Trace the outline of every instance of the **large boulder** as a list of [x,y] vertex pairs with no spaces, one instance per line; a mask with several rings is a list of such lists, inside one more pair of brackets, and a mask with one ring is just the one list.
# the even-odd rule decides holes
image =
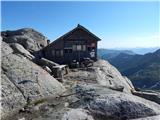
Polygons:
[[13,53],[13,49],[9,46],[10,45],[4,42],[1,42],[1,56],[2,58],[7,56]]
[[1,32],[1,33],[3,40],[4,41],[8,43],[18,43],[22,45],[25,49],[32,51],[37,51],[41,49],[46,46],[47,46],[48,43],[46,42],[48,41],[47,38],[40,33],[31,28],[24,28],[22,29],[21,29],[13,31],[5,31]]
[[[47,72],[23,55],[18,53],[11,48],[7,43],[3,42],[2,43],[2,69],[3,73],[2,82],[2,112],[8,112],[15,109],[17,107],[22,105],[22,103],[25,104],[25,102],[30,102],[49,96],[57,96],[57,95],[62,93],[65,89],[61,83],[60,83],[55,79]],[[8,102],[12,100],[12,102]],[[12,109],[9,108],[13,107],[12,108]]]
[[129,94],[122,92],[115,91],[104,87],[102,87],[99,85],[88,84],[86,85],[82,84],[75,87],[75,90],[77,94],[77,96],[80,100],[80,105],[78,106],[82,106],[82,105],[93,115],[96,120],[104,120],[108,119],[115,120],[125,120],[138,118],[151,116],[158,115],[160,114],[160,105],[157,104],[153,102],[147,100],[140,97],[135,96],[131,94]]
[[47,59],[43,58],[39,59],[35,59],[34,62],[39,65],[42,66],[47,66],[51,69],[53,66],[57,66],[60,65],[56,63]]
[[124,92],[131,92],[129,91],[135,88],[133,86],[129,79],[126,79],[128,78],[122,76],[120,72],[113,66],[108,62],[104,60],[100,60],[96,62],[95,62],[94,66],[96,67],[95,72],[96,74],[97,72],[97,80],[100,85],[110,86],[114,86],[115,88],[119,86],[123,86],[124,88]]
[[98,60],[98,61],[94,63],[93,67],[89,67],[88,69],[75,70],[71,72],[66,76],[65,77],[66,80],[71,80],[76,81],[76,80],[81,82],[92,83],[97,83],[102,86],[106,86],[107,87],[118,91],[122,91],[127,93],[131,93],[131,90],[134,89],[134,88],[131,82],[128,78],[122,76],[118,70],[113,66],[106,61],[104,60]]
[[2,114],[8,111],[12,111],[14,109],[12,108],[17,109],[18,109],[25,105],[26,103],[26,101],[23,95],[17,86],[11,81],[9,79],[4,73],[3,69],[1,72],[1,87],[2,85],[1,89],[2,93],[1,95],[2,99],[1,104],[3,108],[2,110],[1,108],[1,112]]
[[31,59],[31,60],[35,58],[34,56],[21,45],[17,43],[11,43],[9,44],[14,51],[14,53],[20,54],[23,55],[29,59]]

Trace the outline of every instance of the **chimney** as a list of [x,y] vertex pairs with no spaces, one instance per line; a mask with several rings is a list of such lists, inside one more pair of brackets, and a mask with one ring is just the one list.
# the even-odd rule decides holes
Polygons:
[[51,44],[50,43],[50,40],[47,40],[47,45]]
[[78,24],[77,27],[80,27],[82,25]]

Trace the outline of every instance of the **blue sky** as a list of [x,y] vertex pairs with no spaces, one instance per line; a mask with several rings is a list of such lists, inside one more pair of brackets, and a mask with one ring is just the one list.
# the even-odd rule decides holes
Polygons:
[[20,1],[22,2],[13,2],[2,2],[2,30],[13,30],[21,28],[33,28],[47,36],[50,40],[54,40],[65,33],[77,26],[78,23],[82,25],[88,29],[103,40],[99,43],[99,48],[123,48],[146,47],[153,47],[160,46],[160,4],[158,1],[150,2],[106,2],[56,2],[52,1],[48,2],[35,2],[31,1],[26,2]]

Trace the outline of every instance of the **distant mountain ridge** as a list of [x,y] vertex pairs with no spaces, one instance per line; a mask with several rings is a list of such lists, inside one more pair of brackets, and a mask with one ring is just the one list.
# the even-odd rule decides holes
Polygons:
[[127,49],[130,50],[136,53],[136,54],[140,54],[143,55],[151,52],[152,53],[159,49],[160,49],[160,47],[150,47],[148,48],[131,48]]
[[[160,49],[160,47],[154,47],[144,48],[139,47],[135,48],[125,48],[127,49],[121,48],[111,49],[99,48],[98,51],[101,58],[102,55],[107,56],[114,53],[116,57],[119,53],[124,53],[132,55],[133,54],[138,54],[143,55],[148,53],[152,53],[159,49]],[[113,56],[114,58],[114,55]]]
[[132,51],[128,50],[119,50],[105,49],[98,49],[98,57],[104,59],[110,59],[117,56],[118,55],[122,53],[124,53],[129,55],[133,55],[136,54]]
[[137,55],[139,54],[132,55],[124,53],[121,53],[114,57],[110,58],[107,59],[108,58],[107,57],[105,58],[113,65],[119,69],[123,75],[125,75],[130,78],[135,86],[138,87],[143,88],[160,89],[160,84],[159,86],[160,78],[160,49],[159,49],[153,53],[148,53],[144,55]]

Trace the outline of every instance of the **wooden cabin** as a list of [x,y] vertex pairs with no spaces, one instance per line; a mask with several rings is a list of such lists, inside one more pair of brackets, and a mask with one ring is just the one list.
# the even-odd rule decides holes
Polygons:
[[69,64],[74,60],[79,61],[77,62],[82,62],[84,58],[89,58],[95,61],[97,60],[97,42],[100,41],[100,38],[99,38],[84,27],[78,24],[77,27],[60,37],[51,43],[43,49],[42,50],[41,52],[45,58],[60,64]]

